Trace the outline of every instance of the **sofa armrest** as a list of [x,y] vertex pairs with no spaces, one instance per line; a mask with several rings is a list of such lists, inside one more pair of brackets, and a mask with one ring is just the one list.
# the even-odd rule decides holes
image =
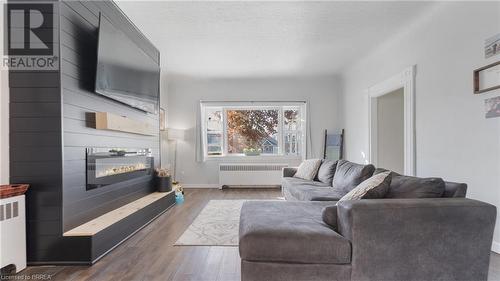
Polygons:
[[487,280],[490,253],[496,216],[496,207],[479,201],[462,198],[437,198],[433,199],[380,199],[337,202],[337,220],[338,232],[352,242],[352,280]]
[[283,177],[293,177],[297,171],[297,167],[285,167],[284,169],[283,167],[282,173]]

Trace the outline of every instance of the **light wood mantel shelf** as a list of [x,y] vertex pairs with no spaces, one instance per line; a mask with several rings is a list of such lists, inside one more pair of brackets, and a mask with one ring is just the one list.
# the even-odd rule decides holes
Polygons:
[[106,112],[95,112],[95,129],[104,130],[108,130],[125,132],[144,135],[156,135],[157,133],[151,124],[131,119],[127,117],[121,116]]

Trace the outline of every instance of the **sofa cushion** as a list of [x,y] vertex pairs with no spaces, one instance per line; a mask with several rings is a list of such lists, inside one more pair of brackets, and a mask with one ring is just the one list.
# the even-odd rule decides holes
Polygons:
[[344,160],[339,160],[337,164],[336,171],[333,180],[333,188],[344,195],[348,193],[362,182],[371,177],[375,169],[374,165],[363,165],[354,163]]
[[337,161],[329,160],[323,160],[316,177],[315,180],[325,183],[331,186],[335,172],[337,163]]
[[392,179],[391,184],[385,198],[437,198],[442,197],[445,189],[445,184],[442,178],[422,178],[400,175],[396,173],[392,173]]
[[304,160],[299,166],[296,173],[295,173],[294,177],[308,180],[312,180],[315,178],[319,168],[321,164],[321,159],[307,159],[309,160]]
[[305,185],[312,187],[332,187],[328,185],[328,184],[317,181],[312,181],[299,178],[291,177],[287,178],[282,178],[282,185],[289,186],[307,186]]
[[331,205],[333,206],[328,206],[323,208],[322,213],[322,217],[323,221],[335,230],[337,229],[337,205]]
[[277,262],[319,264],[349,264],[351,260],[351,246],[349,241],[326,225],[322,219],[322,208],[332,204],[325,202],[248,201],[244,203],[241,212],[239,234],[239,249],[241,259],[249,261],[268,262]]
[[325,187],[303,186],[291,186],[284,190],[286,200],[299,201],[338,201],[343,195],[336,190],[330,187]]
[[443,195],[443,197],[454,198],[465,198],[467,189],[467,184],[463,183],[447,182],[445,182],[445,189]]
[[391,172],[388,171],[383,173],[377,174],[364,181],[348,193],[342,197],[339,201],[353,200],[368,199],[377,199],[384,198],[389,189],[391,181]]
[[[467,188],[467,184],[463,183],[445,182],[440,178],[421,178],[401,175],[395,172],[391,172],[392,181],[389,190],[388,194],[386,194],[386,198],[431,198],[444,197],[451,198],[455,197],[460,198],[465,198]],[[377,168],[374,174],[385,172],[390,170],[382,168]],[[437,195],[441,193],[441,197]]]
[[309,181],[301,179],[295,178],[282,178],[282,189],[286,200],[297,201],[337,201],[344,195],[333,188],[326,184],[321,182]]

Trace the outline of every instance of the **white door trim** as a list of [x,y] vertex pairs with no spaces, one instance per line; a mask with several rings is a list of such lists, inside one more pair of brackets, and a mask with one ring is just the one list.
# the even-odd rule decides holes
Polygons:
[[390,78],[367,89],[369,104],[369,152],[369,161],[376,166],[378,161],[377,148],[377,98],[398,89],[403,88],[404,92],[404,171],[405,175],[416,176],[415,136],[415,87],[416,65],[414,65],[405,69],[400,73],[391,77]]

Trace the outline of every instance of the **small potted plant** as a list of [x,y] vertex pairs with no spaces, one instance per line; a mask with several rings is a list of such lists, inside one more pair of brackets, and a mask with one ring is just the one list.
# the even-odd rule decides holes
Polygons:
[[254,148],[250,147],[252,148],[247,148],[243,149],[243,151],[246,156],[257,156],[261,155],[262,151],[260,148]]
[[161,168],[157,168],[156,171],[156,183],[157,191],[160,192],[168,192],[172,191],[172,178],[169,169]]

